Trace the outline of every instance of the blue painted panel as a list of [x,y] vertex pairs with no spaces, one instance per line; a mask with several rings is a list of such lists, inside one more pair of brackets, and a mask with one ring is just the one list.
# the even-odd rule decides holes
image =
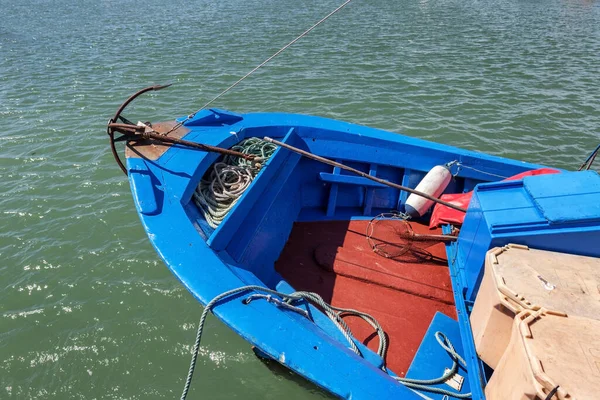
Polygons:
[[[316,307],[309,303],[305,304],[316,324],[334,338],[335,338],[343,345],[347,345],[347,340],[336,325],[324,314],[318,311]],[[372,364],[374,366],[379,369],[383,366],[383,359],[358,340],[354,342],[363,355],[365,360]],[[289,283],[282,279],[276,286],[276,289],[281,292],[290,294],[296,291]]]
[[[372,208],[373,204],[374,190],[373,188],[367,188],[366,190],[364,206],[363,207],[363,215],[370,215]],[[377,164],[370,164],[369,169],[369,175],[372,176],[376,176],[378,167]]]
[[575,194],[600,193],[600,177],[596,171],[582,171],[580,172],[564,172],[558,175],[554,174],[526,177],[523,179],[523,183],[528,193],[534,198],[540,198],[564,196],[569,196]]
[[[326,215],[330,217],[334,215],[337,203],[338,189],[338,184],[334,182],[330,185],[329,196],[327,207]],[[341,169],[338,167],[333,167],[333,174],[327,174],[323,172],[319,173],[322,178],[324,174],[339,177]]]
[[541,198],[536,199],[535,203],[546,219],[552,224],[561,224],[575,222],[600,222],[600,192],[598,193],[592,193],[557,197]]
[[491,230],[495,232],[507,232],[514,229],[521,230],[525,227],[533,229],[538,226],[545,226],[547,225],[546,221],[534,207],[530,206],[531,207],[515,208],[508,208],[501,210],[495,210],[486,212],[486,216],[487,222]]
[[343,185],[338,185],[338,190],[337,205],[336,209],[346,207],[362,208],[364,202],[365,190],[363,187]]
[[[222,222],[215,230],[208,241],[209,246],[216,251],[222,251],[239,230],[250,212],[256,212],[257,203],[264,199],[263,193],[269,185],[276,185],[280,183],[275,177],[284,163],[293,163],[292,169],[299,159],[298,155],[284,148],[279,147],[258,174],[248,189],[243,193],[241,197]],[[292,135],[295,135],[292,130],[284,140],[285,142],[289,142]]]
[[321,172],[319,176],[322,181],[333,183],[353,185],[358,186],[378,188],[387,188],[388,186],[368,179],[357,175],[342,175],[333,173],[329,173]]
[[[304,158],[300,160],[298,168],[304,172],[300,179],[302,184],[302,188],[300,192],[303,207],[308,207],[321,208],[324,215],[329,197],[331,185],[316,179],[311,179],[308,177],[314,177],[326,169],[324,165],[311,160],[305,159]],[[331,171],[330,167],[327,171]]]
[[[451,369],[453,361],[446,351],[440,346],[435,337],[435,333],[439,331],[445,335],[452,344],[457,353],[464,358],[462,339],[460,332],[459,323],[453,319],[437,311],[426,333],[406,375],[407,378],[423,380],[437,378],[443,375],[446,368]],[[465,378],[463,384],[459,393],[465,394],[471,392],[468,373],[460,363],[459,365],[458,374]],[[432,399],[438,400],[442,400],[443,395],[429,392],[421,392],[425,395]],[[444,383],[431,386],[455,392],[455,390]]]
[[[274,264],[286,242],[295,220],[301,208],[300,199],[296,196],[289,196],[290,192],[298,191],[298,182],[294,179],[299,171],[295,171],[288,177],[283,177],[287,184],[279,188],[276,193],[272,193],[274,201],[270,203],[265,212],[258,213],[253,216],[253,220],[248,220],[248,224],[253,223],[253,229],[249,229],[250,235],[245,234],[240,238],[240,242],[245,245],[241,254],[238,259],[239,265],[251,270],[269,286],[273,287],[279,281],[278,276],[274,274]],[[274,187],[270,190],[274,191],[278,189]]]
[[[449,261],[448,265],[449,267],[459,326],[460,328],[464,357],[468,367],[469,384],[473,400],[485,399],[484,391],[485,381],[482,365],[477,355],[474,343],[469,317],[469,311],[464,296],[466,285],[461,277],[463,264],[461,264],[457,255],[459,248],[458,243],[454,242],[446,246],[447,257]],[[450,232],[449,226],[445,226],[443,231],[448,235]]]
[[197,114],[194,118],[184,124],[186,127],[199,126],[216,126],[231,125],[240,121],[243,119],[243,115],[229,111],[217,109],[211,109],[207,110],[203,110]]
[[600,257],[600,227],[596,226],[592,226],[566,230],[560,228],[536,231],[529,231],[499,235],[495,235],[493,240],[489,243],[491,247],[503,246],[510,243],[519,243],[536,249],[568,253],[594,257]]
[[144,161],[140,159],[137,163],[137,166],[129,170],[129,177],[136,207],[141,214],[148,215],[153,215],[158,213],[162,207],[163,191],[158,187],[159,183],[157,179],[147,167]]
[[522,181],[507,182],[487,184],[483,184],[478,187],[479,196],[482,209],[489,211],[498,210],[519,209],[533,206],[531,198],[523,189]]
[[482,183],[485,182],[485,181],[468,178],[464,178],[464,184],[462,192],[465,193],[474,190],[475,186]]
[[533,199],[536,206],[546,219],[551,223],[591,222],[600,220],[600,177],[595,171],[587,171],[583,172],[563,173],[556,176],[548,175],[536,177],[530,177],[523,179],[525,190]]
[[[414,175],[412,170],[408,168],[404,170],[404,174],[402,178],[402,183],[401,181],[402,186],[415,188],[419,183],[414,179],[415,175]],[[400,195],[398,199],[397,206],[397,210],[403,210],[405,204],[409,195],[409,193],[405,191],[400,191]],[[422,179],[422,177],[418,180]]]
[[291,160],[283,165],[274,180],[277,184],[269,185],[262,194],[263,199],[246,217],[243,223],[245,229],[241,229],[236,232],[235,240],[230,241],[226,249],[228,253],[240,266],[250,269],[266,283],[270,285],[272,281],[277,278],[273,266],[286,241],[292,226],[301,207],[301,197],[289,195],[299,191],[302,172],[297,166],[298,154],[290,154]]
[[465,179],[461,177],[453,177],[448,184],[446,188],[443,193],[462,193],[464,186],[464,181]]
[[[331,139],[321,139],[307,142],[311,151],[329,158],[340,158],[364,162],[375,162],[379,164],[419,170],[425,172],[437,165],[442,165],[457,159],[467,165],[477,165],[479,169],[488,172],[497,173],[500,168],[504,170],[503,176],[511,176],[528,170],[538,168],[542,166],[504,159],[502,163],[495,157],[473,153],[469,156],[458,154],[454,151],[441,150],[445,147],[435,144],[431,144],[426,148],[415,147],[406,142],[381,144],[381,148],[376,146],[377,141],[366,138],[358,141],[362,142],[360,152],[352,151],[356,144],[353,137],[347,139],[347,143],[342,144]],[[482,181],[499,180],[499,177],[493,177],[484,173],[466,169],[460,169],[458,177],[477,179]]]

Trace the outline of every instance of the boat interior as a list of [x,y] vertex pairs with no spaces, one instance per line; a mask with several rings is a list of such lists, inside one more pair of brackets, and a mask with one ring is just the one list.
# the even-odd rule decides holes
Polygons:
[[[251,181],[216,226],[194,196],[221,157],[215,153],[175,150],[159,158],[146,157],[142,144],[128,153],[129,174],[136,205],[151,239],[175,275],[204,303],[227,291],[255,285],[289,295],[297,291],[315,292],[330,305],[368,313],[379,322],[389,345],[381,358],[379,337],[370,324],[355,316],[343,317],[358,343],[350,342],[362,356],[361,365],[350,363],[334,374],[368,373],[369,379],[378,379],[383,390],[401,388],[380,371],[411,379],[429,380],[442,374],[454,362],[458,375],[435,384],[440,390],[451,386],[462,395],[484,399],[483,389],[493,372],[478,356],[469,320],[481,283],[487,251],[510,244],[536,249],[598,257],[600,176],[592,172],[566,172],[415,139],[373,129],[314,117],[277,114],[240,116],[221,112],[209,111],[185,125],[193,130],[185,137],[227,149],[249,138],[272,137],[284,144],[343,164],[364,173],[364,177],[300,154],[280,145],[253,174]],[[256,350],[258,355],[274,358],[336,394],[346,395],[346,386],[325,367],[319,377],[293,363],[298,360],[319,368],[328,356],[354,361],[356,355],[338,350],[348,347],[348,339],[324,313],[315,313],[315,304],[303,304],[304,309],[290,314],[262,301],[247,312],[278,319],[276,332],[245,317],[238,304],[229,303],[219,306],[220,318],[257,347],[276,342],[297,357],[281,360],[284,351]],[[409,191],[365,178],[370,175],[406,188],[416,188],[433,169],[453,165],[442,194],[466,194],[469,212],[461,216],[459,233],[449,224],[433,225],[432,211],[421,210],[407,222],[402,216],[410,202]],[[457,235],[457,241],[427,240],[406,243],[406,237],[380,221],[410,227],[411,235]],[[293,345],[279,337],[280,331],[323,338],[319,345],[300,339]],[[453,344],[457,354],[465,358],[466,370],[441,345],[440,332]],[[206,280],[195,264],[204,254],[211,259],[203,273],[213,274]],[[530,179],[522,177],[527,174],[558,174]],[[431,399],[442,399],[445,394],[428,393]],[[382,252],[381,248],[404,250],[396,253]],[[256,331],[266,340],[254,340]],[[360,385],[359,391],[372,389]]]
[[[282,292],[305,291],[316,292],[327,302],[335,306],[356,309],[370,314],[379,321],[387,335],[389,346],[384,362],[396,375],[405,376],[429,326],[437,312],[456,320],[456,311],[444,243],[437,241],[415,242],[407,252],[397,257],[385,257],[373,251],[367,232],[371,219],[382,213],[401,209],[409,194],[301,156],[280,147],[264,166],[247,191],[216,230],[210,227],[193,202],[187,205],[187,212],[209,244],[247,284],[262,284]],[[411,162],[416,167],[415,156],[410,146],[402,146],[400,151],[364,147],[362,154],[332,157],[318,136],[311,139],[301,138],[292,129],[282,140],[305,149],[310,142],[311,151],[333,158],[361,171],[400,184],[415,187],[427,172],[428,164],[410,169]],[[359,341],[375,352],[379,344],[371,326],[359,318],[349,317],[344,320]],[[471,190],[484,179],[469,177],[455,177],[445,192],[458,193]],[[421,218],[410,220],[411,229],[418,234],[441,233],[441,229],[428,229],[430,212]],[[399,239],[391,230],[376,232],[378,240],[393,243]],[[442,162],[432,150],[429,159],[431,166]],[[405,165],[392,166],[390,161],[407,160]],[[442,154],[443,162],[451,162],[450,156]],[[380,164],[365,161],[378,158]]]
[[[436,312],[441,312],[449,317],[456,318],[451,284],[446,261],[445,247],[443,243],[419,242],[406,253],[393,259],[374,253],[366,239],[369,220],[356,219],[340,221],[295,222],[288,240],[275,264],[275,271],[297,290],[316,292],[327,302],[335,306],[356,309],[374,316],[385,330],[389,344],[385,362],[389,368],[401,376],[405,376],[416,352]],[[375,352],[378,347],[378,339],[372,327],[359,318],[347,317],[346,321],[356,338]],[[427,225],[413,222],[413,229],[416,233],[429,232]],[[399,240],[391,234],[386,237],[377,238],[393,243]]]

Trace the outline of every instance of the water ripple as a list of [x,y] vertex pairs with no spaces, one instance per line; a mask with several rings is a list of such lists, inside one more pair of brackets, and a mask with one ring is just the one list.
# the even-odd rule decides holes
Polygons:
[[[180,394],[200,307],[165,269],[147,240],[131,202],[128,185],[112,161],[103,125],[121,101],[135,90],[153,83],[176,83],[171,89],[148,95],[131,108],[131,118],[158,120],[189,114],[335,7],[337,1],[276,2],[228,0],[217,2],[113,0],[76,2],[28,0],[2,3],[3,22],[0,28],[0,249],[2,281],[0,316],[4,346],[0,349],[1,398],[172,398]],[[600,140],[600,9],[598,1],[549,1],[541,5],[530,1],[422,0],[417,2],[379,0],[353,3],[214,105],[238,111],[286,111],[337,118],[494,154],[573,169]],[[212,399],[249,398],[325,398],[325,394],[282,371],[274,371],[255,359],[246,343],[214,319],[209,319],[206,340],[200,355],[197,389]]]

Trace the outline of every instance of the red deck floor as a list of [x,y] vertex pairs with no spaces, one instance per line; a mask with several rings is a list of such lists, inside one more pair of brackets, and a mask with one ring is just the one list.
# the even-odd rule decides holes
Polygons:
[[[295,289],[317,292],[328,302],[336,306],[356,309],[370,314],[378,320],[388,336],[389,348],[386,359],[387,366],[398,375],[404,376],[435,313],[439,311],[451,317],[456,317],[444,245],[438,242],[414,242],[413,246],[422,250],[407,253],[395,261],[373,253],[364,235],[369,221],[327,221],[325,222],[296,223],[275,268]],[[346,320],[356,338],[376,352],[378,344],[377,337],[370,325],[358,318],[347,316]],[[414,233],[441,233],[438,231],[431,231],[425,226],[412,223]],[[431,257],[418,256],[423,251],[429,253]]]

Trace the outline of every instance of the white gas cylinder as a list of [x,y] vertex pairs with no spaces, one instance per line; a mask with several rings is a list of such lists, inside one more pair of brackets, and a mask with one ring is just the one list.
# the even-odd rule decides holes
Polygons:
[[[416,190],[434,197],[439,197],[447,187],[452,177],[452,175],[448,167],[439,165],[432,168],[421,181],[415,189]],[[412,217],[415,218],[422,216],[430,209],[434,202],[418,195],[414,194],[410,194],[405,205],[405,212]]]

